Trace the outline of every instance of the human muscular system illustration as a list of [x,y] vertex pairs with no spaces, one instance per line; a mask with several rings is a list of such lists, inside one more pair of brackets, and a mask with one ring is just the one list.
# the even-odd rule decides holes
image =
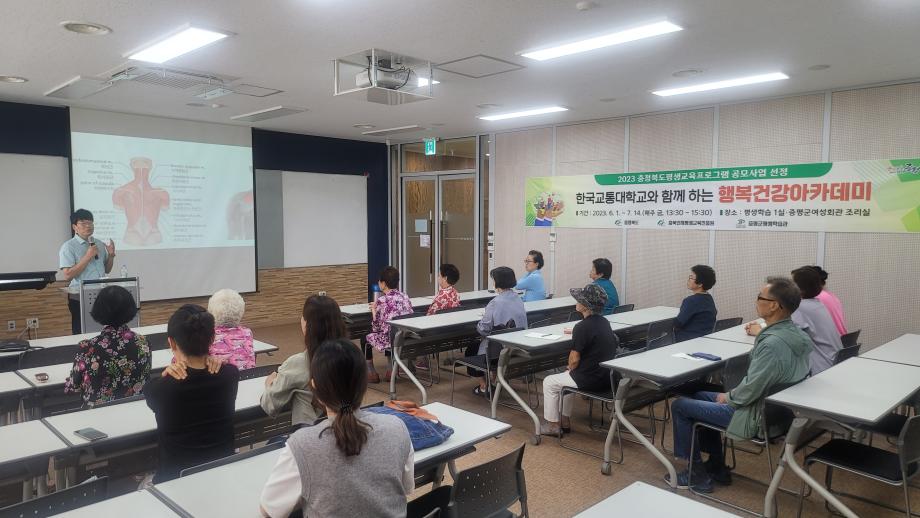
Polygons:
[[240,192],[233,196],[230,200],[227,207],[226,217],[228,226],[228,239],[233,240],[250,240],[254,239],[254,205],[253,190]]
[[113,193],[112,200],[115,207],[124,211],[127,219],[127,225],[124,237],[124,242],[136,246],[146,246],[158,244],[162,241],[162,235],[158,227],[158,221],[161,210],[168,210],[170,202],[169,194],[166,190],[152,186],[149,182],[149,177],[152,166],[152,160],[144,157],[137,157],[130,160],[130,166],[134,174],[134,180],[117,188]]

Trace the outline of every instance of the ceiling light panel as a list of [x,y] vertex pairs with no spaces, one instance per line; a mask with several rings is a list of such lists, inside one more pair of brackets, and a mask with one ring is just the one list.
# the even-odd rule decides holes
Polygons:
[[130,55],[129,59],[160,64],[225,38],[230,34],[192,27],[188,27],[171,36]]
[[535,51],[523,53],[522,56],[539,61],[547,60],[569,55],[598,49],[683,30],[683,28],[667,21],[663,21],[597,37]]
[[789,78],[786,74],[779,72],[757,75],[738,78],[695,85],[686,87],[653,91],[652,94],[660,96],[669,96],[700,92],[761,83],[780,80],[784,80]]
[[532,116],[551,113],[566,111],[569,109],[568,108],[557,106],[550,107],[545,107],[522,111],[478,117],[480,119],[490,121],[495,121],[521,117]]
[[257,122],[269,119],[300,113],[307,111],[305,108],[300,108],[280,106],[270,108],[230,117],[232,120],[246,122]]

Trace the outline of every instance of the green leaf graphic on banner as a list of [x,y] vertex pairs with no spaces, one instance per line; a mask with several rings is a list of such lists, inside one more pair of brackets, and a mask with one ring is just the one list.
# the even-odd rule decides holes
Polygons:
[[667,171],[617,173],[594,175],[596,182],[600,185],[626,185],[672,183],[704,182],[711,181],[758,181],[774,179],[815,178],[826,175],[831,169],[832,163],[813,163],[805,164],[762,166],[700,169]]
[[910,232],[920,232],[920,205],[913,210],[905,215],[901,220],[904,225],[906,230]]
[[890,160],[891,166],[889,172],[897,175],[898,179],[903,182],[920,181],[920,159],[896,159],[894,160]]

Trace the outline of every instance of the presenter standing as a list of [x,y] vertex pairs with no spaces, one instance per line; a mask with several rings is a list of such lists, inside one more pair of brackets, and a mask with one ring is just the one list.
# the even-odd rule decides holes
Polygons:
[[85,280],[93,280],[102,278],[112,270],[116,254],[114,242],[110,239],[107,244],[98,245],[93,236],[94,228],[93,216],[91,212],[85,209],[79,209],[71,215],[71,221],[74,237],[63,243],[59,252],[59,265],[65,280],[69,281],[68,292],[68,306],[72,319],[72,334],[78,334],[82,333],[79,297],[81,282]]

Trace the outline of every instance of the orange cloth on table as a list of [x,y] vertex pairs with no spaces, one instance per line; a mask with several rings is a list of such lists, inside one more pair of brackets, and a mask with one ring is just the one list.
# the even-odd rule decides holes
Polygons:
[[385,402],[385,407],[414,416],[418,418],[435,422],[440,422],[438,418],[423,408],[413,401],[393,400]]

